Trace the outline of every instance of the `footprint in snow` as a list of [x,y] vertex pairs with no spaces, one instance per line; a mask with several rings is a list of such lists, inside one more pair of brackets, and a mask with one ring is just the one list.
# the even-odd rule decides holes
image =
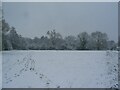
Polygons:
[[36,72],[35,74],[37,75],[39,73]]

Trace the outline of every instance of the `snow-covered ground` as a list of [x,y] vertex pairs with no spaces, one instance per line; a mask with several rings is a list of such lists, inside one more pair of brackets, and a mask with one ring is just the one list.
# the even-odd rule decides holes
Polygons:
[[2,76],[3,74],[2,81],[2,87],[5,88],[105,88],[118,87],[118,52],[116,51],[46,51],[42,50],[44,51],[37,50],[39,51],[30,50],[32,51],[4,51],[3,54],[2,59],[3,57],[2,68],[3,71]]

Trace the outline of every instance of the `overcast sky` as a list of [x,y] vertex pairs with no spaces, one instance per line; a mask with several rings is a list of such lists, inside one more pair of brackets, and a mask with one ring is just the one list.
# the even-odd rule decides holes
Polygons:
[[95,31],[99,31],[107,33],[110,40],[114,40],[117,41],[118,37],[118,9],[117,2],[108,3],[102,2],[104,3],[95,3],[91,2],[87,3],[79,2],[73,3],[67,2],[69,3],[49,3],[35,2],[37,3],[32,2],[30,3],[20,2],[14,3],[16,2],[5,2],[3,3],[4,17],[6,20],[10,25],[15,27],[17,32],[23,36],[25,37],[29,37],[34,38],[35,36],[40,37],[43,35],[46,35],[46,32],[51,30],[56,29],[56,32],[58,32],[62,34],[64,36],[73,35],[77,35],[78,33],[86,31],[86,32],[90,33]]

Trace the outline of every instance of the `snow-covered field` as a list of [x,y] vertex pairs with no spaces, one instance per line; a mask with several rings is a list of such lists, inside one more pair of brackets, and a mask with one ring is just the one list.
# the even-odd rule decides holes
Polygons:
[[2,81],[2,87],[5,88],[105,88],[118,87],[118,52],[116,51],[46,51],[42,50],[44,51],[37,50],[39,51],[30,50],[32,51],[3,51],[3,55],[2,68],[3,71],[2,76],[3,74]]

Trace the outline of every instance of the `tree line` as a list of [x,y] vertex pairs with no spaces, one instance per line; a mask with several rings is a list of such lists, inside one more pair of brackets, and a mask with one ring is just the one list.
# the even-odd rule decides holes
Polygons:
[[28,38],[23,37],[17,33],[15,28],[10,26],[5,20],[6,19],[2,19],[2,50],[116,50],[117,46],[117,43],[115,41],[111,40],[109,40],[107,34],[99,31],[93,32],[90,34],[89,34],[86,32],[79,33],[77,36],[70,35],[63,38],[62,35],[54,30],[46,32],[46,35],[44,35],[39,38],[40,37],[35,37],[34,39]]

